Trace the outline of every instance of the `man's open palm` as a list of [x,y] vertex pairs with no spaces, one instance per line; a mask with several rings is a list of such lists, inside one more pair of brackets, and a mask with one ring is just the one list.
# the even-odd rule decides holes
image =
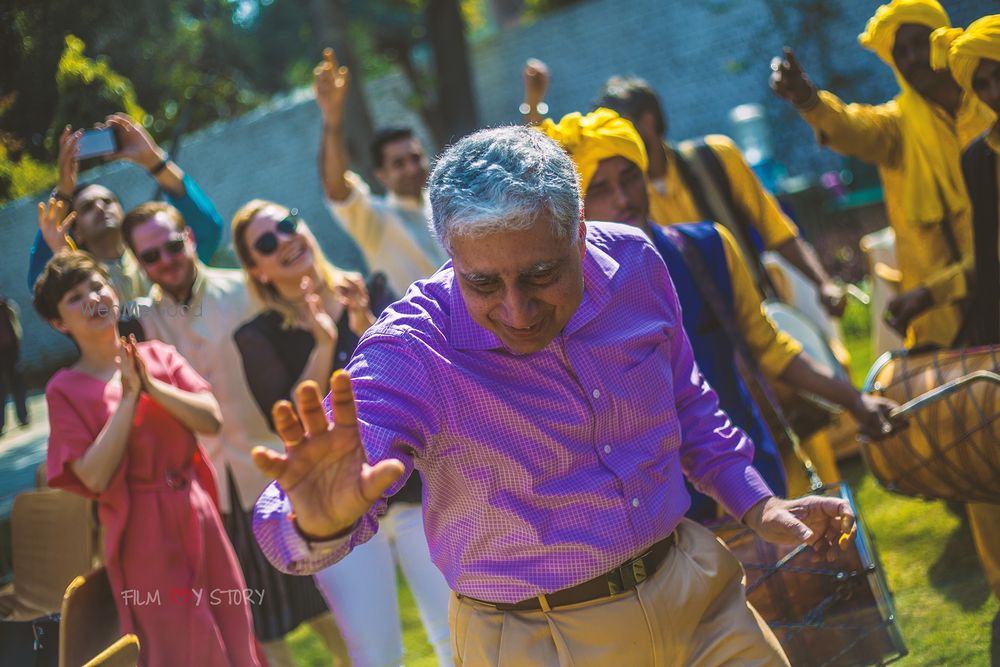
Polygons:
[[275,427],[286,447],[284,456],[263,447],[254,448],[253,456],[254,463],[268,476],[277,480],[290,499],[299,529],[310,536],[318,538],[330,537],[349,530],[404,472],[403,464],[395,459],[387,459],[372,466],[368,465],[358,428],[356,406],[349,375],[343,371],[336,371],[330,380],[333,423],[328,420],[322,404],[322,397],[315,382],[305,381],[296,388],[297,415],[290,401],[280,401],[271,409]]

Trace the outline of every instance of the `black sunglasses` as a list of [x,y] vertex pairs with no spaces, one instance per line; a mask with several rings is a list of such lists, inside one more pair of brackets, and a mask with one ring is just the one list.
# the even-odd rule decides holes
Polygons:
[[[175,256],[184,251],[186,238],[182,235],[172,237],[162,246],[162,250],[169,256]],[[155,248],[142,252],[138,256],[141,262],[145,264],[154,264],[160,261],[161,257],[161,248]]]
[[276,224],[275,231],[268,231],[257,238],[253,245],[254,249],[262,256],[268,256],[274,253],[277,249],[279,244],[276,232],[279,232],[285,236],[290,236],[296,233],[301,219],[299,218],[297,209],[291,209],[288,215]]

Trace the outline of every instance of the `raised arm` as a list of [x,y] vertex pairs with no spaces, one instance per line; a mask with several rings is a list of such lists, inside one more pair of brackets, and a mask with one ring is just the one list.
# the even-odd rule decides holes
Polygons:
[[154,177],[172,205],[176,207],[195,235],[199,259],[208,262],[217,249],[223,236],[224,221],[210,200],[193,179],[174,162],[141,125],[125,114],[121,113],[107,117],[106,124],[113,127],[119,144],[119,151],[108,158],[129,160],[142,167]]
[[319,165],[321,180],[327,198],[334,202],[343,202],[351,193],[351,186],[346,177],[348,166],[348,157],[343,134],[343,110],[349,87],[350,76],[347,66],[339,66],[333,49],[328,48],[323,51],[323,60],[314,70],[314,93],[323,121],[319,158]]
[[901,158],[902,145],[897,108],[893,102],[878,106],[859,104],[846,105],[829,91],[819,91],[802,69],[791,49],[786,47],[783,56],[772,59],[770,85],[775,94],[789,102],[814,129],[820,143],[840,153],[850,155],[872,164],[894,166]]
[[120,379],[122,390],[122,398],[115,412],[99,433],[90,447],[78,458],[70,464],[73,472],[82,484],[93,493],[100,494],[105,490],[118,469],[126,447],[136,409],[142,389],[142,381],[137,369],[125,352],[123,343],[120,365]]
[[535,126],[541,123],[548,112],[548,106],[544,101],[549,87],[550,79],[549,69],[544,62],[535,58],[528,58],[523,70],[524,92],[523,97],[524,101],[521,106],[522,119],[525,125]]
[[43,204],[39,204],[39,232],[35,238],[30,252],[27,279],[29,291],[33,290],[33,285],[54,253],[67,246],[65,235],[71,229],[72,221],[65,219],[71,207],[73,194],[77,184],[79,166],[77,158],[79,141],[83,131],[74,131],[67,125],[61,134],[59,140],[58,168],[59,180],[49,200],[48,208],[43,211]]
[[195,433],[211,435],[218,433],[222,423],[221,411],[217,402],[212,393],[208,391],[192,392],[155,378],[148,373],[145,364],[136,347],[134,335],[124,346],[123,355],[136,370],[141,380],[142,387],[148,396],[184,425]]

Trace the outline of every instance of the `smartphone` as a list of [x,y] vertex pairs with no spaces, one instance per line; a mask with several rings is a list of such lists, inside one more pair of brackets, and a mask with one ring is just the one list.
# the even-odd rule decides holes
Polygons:
[[107,126],[106,128],[85,130],[81,136],[78,146],[80,148],[76,159],[80,160],[115,153],[118,149],[117,142],[113,128]]

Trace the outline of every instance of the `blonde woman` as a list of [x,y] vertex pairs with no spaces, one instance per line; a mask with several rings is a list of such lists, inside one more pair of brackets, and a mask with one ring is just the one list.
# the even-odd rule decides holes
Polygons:
[[[233,241],[252,294],[262,301],[265,310],[237,330],[235,336],[252,394],[269,420],[272,406],[280,400],[289,400],[293,387],[306,380],[315,381],[326,394],[332,372],[347,365],[360,338],[381,311],[394,300],[381,273],[374,274],[366,285],[359,275],[339,269],[326,259],[309,229],[296,211],[265,200],[252,200],[235,213],[232,224]],[[396,586],[395,568],[397,560],[415,597],[426,630],[441,665],[451,665],[447,612],[449,591],[443,576],[431,562],[422,523],[420,479],[415,474],[392,499],[378,535],[339,563],[316,574],[315,579],[339,625],[354,667],[385,667],[402,664],[403,652]]]

